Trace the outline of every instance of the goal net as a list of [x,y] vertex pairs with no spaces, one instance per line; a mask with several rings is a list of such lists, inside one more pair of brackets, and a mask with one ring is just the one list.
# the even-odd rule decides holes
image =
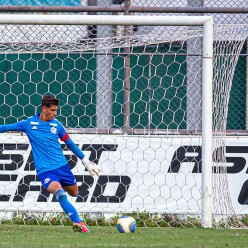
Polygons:
[[[96,221],[103,218],[111,223],[111,217],[123,214],[132,214],[145,226],[171,226],[198,225],[202,215],[202,172],[202,68],[202,48],[203,36],[202,27],[188,26],[126,26],[120,25],[96,26],[96,37],[90,37],[87,25],[25,25],[21,24],[1,24],[0,53],[0,125],[20,121],[39,112],[42,95],[53,95],[61,101],[57,118],[65,127],[73,140],[93,162],[101,165],[102,171],[98,178],[90,176],[81,163],[62,143],[65,155],[72,170],[78,181],[79,195],[69,199],[79,212],[86,214],[86,218]],[[213,111],[206,114],[213,115],[213,150],[208,152],[212,158],[212,209],[214,225],[230,227],[242,226],[242,216],[248,214],[246,198],[239,202],[238,197],[240,189],[245,180],[245,175],[228,175],[228,164],[226,160],[226,142],[235,143],[234,138],[226,141],[226,125],[230,92],[236,63],[247,35],[247,26],[232,26],[215,26],[214,31],[214,48]],[[38,223],[45,219],[51,224],[62,210],[55,198],[42,187],[36,175],[31,148],[26,135],[22,133],[0,133],[0,201],[1,221],[21,221],[25,224],[32,216]]]

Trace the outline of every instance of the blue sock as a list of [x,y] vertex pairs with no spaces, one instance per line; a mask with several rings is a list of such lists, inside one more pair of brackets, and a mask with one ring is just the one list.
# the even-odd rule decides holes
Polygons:
[[62,190],[58,190],[56,193],[56,198],[60,204],[62,208],[69,218],[75,223],[82,222],[82,220],[79,216],[76,210],[72,204],[68,201],[66,194],[66,192]]

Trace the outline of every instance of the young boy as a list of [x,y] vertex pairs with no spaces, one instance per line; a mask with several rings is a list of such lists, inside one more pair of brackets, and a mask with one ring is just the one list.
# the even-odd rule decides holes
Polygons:
[[58,138],[63,141],[64,141],[68,148],[70,150],[81,160],[88,170],[91,176],[95,175],[99,176],[100,172],[100,167],[88,160],[79,148],[71,139],[63,126],[56,118],[59,102],[60,101],[52,96],[44,96],[42,100],[42,109],[41,113],[34,115],[26,120],[15,123],[14,124],[0,125],[0,132],[13,131],[18,131],[25,132],[27,135],[31,144],[34,159],[34,163],[37,174],[44,188],[54,195],[55,195],[63,210],[73,222],[73,230],[76,232],[83,232],[88,233],[89,231],[86,225],[79,216],[76,210],[71,203],[67,200],[66,192],[72,196],[78,196],[78,189],[77,182],[74,175],[72,173],[64,155],[60,144]]

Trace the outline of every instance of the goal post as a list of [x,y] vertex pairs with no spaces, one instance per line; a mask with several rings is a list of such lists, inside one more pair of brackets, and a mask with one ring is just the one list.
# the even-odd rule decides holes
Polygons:
[[[224,147],[224,141],[213,146],[213,116],[219,113],[214,110],[213,83],[220,84],[221,76],[215,81],[214,76],[223,70],[218,60],[214,56],[214,33],[213,18],[209,16],[121,16],[99,15],[15,15],[1,14],[0,19],[0,27],[6,35],[0,41],[0,50],[1,61],[4,61],[7,72],[2,69],[3,79],[1,97],[5,100],[0,105],[10,111],[0,120],[10,122],[12,113],[17,113],[17,119],[23,119],[26,112],[38,111],[37,102],[41,95],[50,93],[62,99],[59,119],[72,134],[72,138],[77,140],[82,149],[90,154],[96,162],[103,163],[103,175],[97,180],[80,175],[85,172],[79,169],[77,177],[81,180],[81,196],[76,201],[76,208],[83,212],[88,208],[90,212],[115,213],[129,212],[137,209],[142,201],[142,211],[162,214],[180,214],[180,206],[195,206],[191,212],[201,216],[201,226],[208,228],[213,226],[213,162],[225,163],[223,156],[213,161],[214,150]],[[187,96],[187,86],[185,82],[189,70],[192,75],[192,82],[195,86],[195,94],[201,97],[201,102],[195,104],[201,107],[200,116],[201,127],[193,131],[187,127],[186,112],[191,109],[195,114],[197,108],[191,106],[195,96]],[[37,180],[28,176],[21,179],[13,196],[7,196],[6,192],[10,185],[0,185],[4,201],[15,200],[16,208],[6,202],[6,209],[20,211],[27,208],[19,202],[23,196],[18,190],[24,184],[31,191],[36,189],[30,181]],[[107,25],[116,26],[114,37],[87,39],[79,27],[88,25]],[[177,165],[184,162],[195,163],[193,172],[201,175],[199,188],[195,189],[199,179],[197,174],[191,186],[187,188],[188,173],[178,177],[186,183],[182,186],[175,174],[181,171]],[[170,31],[166,28],[158,34],[147,31],[135,35],[125,36],[118,26],[177,27]],[[8,142],[23,142],[23,138],[5,136],[1,135],[2,155],[9,151],[13,154],[24,149],[21,145],[5,147]],[[41,188],[39,198],[42,204],[36,203],[28,210],[37,212],[40,206],[42,212],[49,212],[53,201]],[[99,117],[95,114],[97,107],[92,104],[97,94],[102,96],[99,100],[106,111],[102,115],[107,115],[112,122],[111,126],[104,122],[104,116]],[[126,194],[130,186],[132,177],[142,178],[132,189],[132,194],[128,196],[119,194],[121,190]],[[101,67],[98,56],[109,57],[101,75],[97,75],[96,68]],[[98,161],[98,156],[107,150],[116,152],[112,159],[110,155],[104,156],[104,161]],[[187,48],[192,40],[192,49],[198,49],[200,40],[202,48],[195,54],[187,54]],[[33,167],[30,154],[22,156],[26,167]],[[102,122],[107,135],[99,139],[100,128],[94,123]],[[64,152],[75,168],[77,163],[74,157],[65,148]],[[162,157],[168,155],[172,162],[165,171]],[[113,103],[104,103],[104,94],[108,89]],[[152,197],[149,192],[150,174],[154,182],[150,187],[159,195]],[[125,59],[128,55],[131,60],[128,76],[124,69],[127,65]],[[4,102],[16,93],[12,108]],[[66,36],[77,34],[83,39],[69,41]],[[10,175],[7,168],[8,162],[2,162],[2,169],[6,175]],[[131,133],[126,133],[125,127],[132,117]],[[129,116],[125,116],[122,106],[129,103]],[[12,37],[13,32],[20,32],[21,41]],[[132,82],[132,89],[124,83],[127,76]],[[177,137],[183,129],[185,133],[185,140]],[[166,173],[173,173],[173,182],[167,179]],[[198,57],[193,64],[186,56]],[[180,185],[180,195],[175,188],[177,181]],[[125,47],[130,47],[131,56],[125,52]],[[104,191],[116,192],[115,196],[110,196]],[[192,140],[189,147],[186,146],[186,139]],[[185,158],[176,154],[181,149]],[[56,205],[51,212],[60,212]],[[170,207],[172,201],[177,201],[176,206]],[[132,95],[125,95],[125,91],[132,91]],[[25,99],[23,103],[19,103],[19,97]],[[115,208],[109,201],[119,204]],[[151,207],[145,209],[146,200]],[[58,39],[52,40],[57,35],[52,32],[58,32]],[[102,146],[101,141],[106,141],[106,147]],[[21,107],[24,115],[18,115]],[[193,120],[199,124],[195,116],[191,116]],[[97,143],[94,147],[86,142]],[[108,182],[118,185],[109,187]],[[236,58],[227,59],[228,64]],[[32,32],[37,33],[32,41]],[[158,97],[157,88],[162,89]],[[185,199],[180,196],[187,192]],[[68,95],[72,96],[68,105]],[[193,195],[195,190],[197,195],[195,200]],[[172,190],[174,195],[167,196]],[[139,196],[140,191],[146,198]],[[24,105],[30,105],[31,111]],[[86,123],[82,132],[82,123]],[[151,143],[157,148],[151,149]],[[123,203],[125,196],[128,203]],[[197,210],[199,201],[202,205]],[[229,82],[233,75],[231,70]],[[16,167],[18,172],[20,160]],[[72,30],[69,26],[77,26]],[[148,169],[153,166],[152,173]],[[200,74],[201,82],[197,81]],[[162,136],[158,133],[163,129]],[[72,83],[72,77],[77,77]],[[220,104],[226,104],[223,99]],[[95,188],[94,193],[89,189]],[[50,61],[57,61],[55,65]],[[138,155],[142,153],[142,160]],[[199,84],[202,90],[197,89]],[[35,85],[31,82],[35,79]],[[217,67],[218,73],[214,72]],[[175,42],[177,47],[173,47]],[[40,80],[36,80],[36,75]],[[121,145],[117,145],[119,140]]]
[[212,99],[213,67],[213,19],[211,18],[203,23],[203,40],[202,79],[202,167],[203,165],[202,172],[202,223],[201,221],[203,227],[212,227],[212,155],[210,154],[213,148],[212,145],[212,138],[209,139],[209,135],[212,137]]

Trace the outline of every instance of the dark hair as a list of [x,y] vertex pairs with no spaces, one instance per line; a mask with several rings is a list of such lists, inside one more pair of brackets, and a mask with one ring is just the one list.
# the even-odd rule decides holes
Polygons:
[[57,99],[53,96],[44,96],[42,99],[42,107],[44,106],[49,108],[50,107],[53,105],[58,106],[59,104],[59,100]]

